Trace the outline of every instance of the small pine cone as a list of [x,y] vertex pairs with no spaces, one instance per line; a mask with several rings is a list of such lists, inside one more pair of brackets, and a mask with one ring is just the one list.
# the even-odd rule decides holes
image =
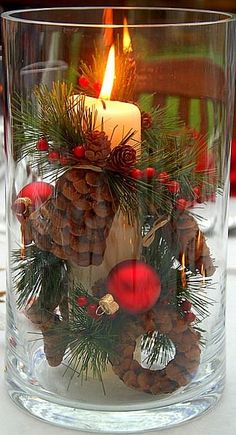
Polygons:
[[121,145],[116,147],[111,151],[111,152],[109,160],[109,163],[112,168],[116,170],[120,170],[125,171],[129,170],[135,165],[136,161],[136,150],[132,147],[129,145]]
[[143,130],[147,130],[147,129],[151,128],[153,122],[151,114],[147,112],[142,112],[141,115],[141,126]]
[[88,132],[86,133],[85,138],[85,155],[86,159],[93,163],[98,163],[96,164],[104,165],[107,158],[110,153],[111,149],[111,143],[104,131],[103,131],[93,130],[95,131]]

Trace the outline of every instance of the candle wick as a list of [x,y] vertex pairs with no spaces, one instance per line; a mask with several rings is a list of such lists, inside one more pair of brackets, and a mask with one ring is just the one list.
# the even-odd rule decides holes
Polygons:
[[101,100],[103,107],[104,110],[106,110],[106,104],[104,100]]

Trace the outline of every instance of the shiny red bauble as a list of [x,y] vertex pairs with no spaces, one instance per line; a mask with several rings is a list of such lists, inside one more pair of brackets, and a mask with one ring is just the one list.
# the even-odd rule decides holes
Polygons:
[[160,295],[161,289],[161,283],[158,275],[152,267],[141,261],[132,259],[120,263],[113,268],[108,276],[107,283],[107,287],[108,293],[112,294],[117,303],[119,304],[120,308],[131,313],[135,314],[147,311],[149,309],[156,303]]
[[155,168],[151,167],[147,167],[144,171],[143,169],[143,176],[144,180],[146,178],[150,180],[151,179],[156,175],[156,171]]
[[38,182],[33,182],[23,187],[19,193],[17,197],[18,198],[29,198],[31,201],[33,208],[37,208],[51,196],[53,192],[53,186],[48,183],[40,181],[36,181]]

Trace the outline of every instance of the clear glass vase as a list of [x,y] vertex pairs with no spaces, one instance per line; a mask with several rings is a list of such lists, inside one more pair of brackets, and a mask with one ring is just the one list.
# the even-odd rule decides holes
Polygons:
[[227,207],[229,184],[229,164],[233,106],[235,64],[234,60],[235,18],[230,14],[193,10],[142,8],[110,9],[59,8],[16,11],[2,14],[7,85],[6,113],[7,185],[7,209],[9,250],[7,323],[6,376],[9,394],[20,407],[41,419],[66,427],[92,431],[127,432],[170,427],[198,416],[218,403],[224,386],[225,368],[225,271],[227,240]]

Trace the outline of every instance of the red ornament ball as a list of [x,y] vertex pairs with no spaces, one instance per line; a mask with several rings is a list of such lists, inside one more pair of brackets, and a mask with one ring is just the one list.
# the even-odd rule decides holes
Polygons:
[[113,268],[108,276],[107,285],[108,293],[112,294],[114,298],[121,308],[131,313],[135,314],[147,311],[149,309],[156,303],[160,295],[161,289],[161,285],[159,277],[154,269],[150,266],[139,260],[128,260],[120,263]]
[[86,296],[82,295],[83,296],[78,296],[76,300],[76,304],[80,307],[84,307],[88,305],[88,298]]
[[59,153],[55,151],[50,151],[52,152],[49,152],[48,156],[48,160],[51,162],[56,162],[60,159],[60,155]]
[[166,172],[162,172],[158,174],[157,177],[157,178],[159,182],[164,184],[169,181],[169,177],[170,178],[168,173]]
[[130,176],[135,179],[137,180],[142,178],[142,171],[140,169],[136,168],[132,169],[130,172]]
[[72,151],[75,157],[78,158],[83,158],[85,155],[85,150],[83,145],[77,145]]
[[172,180],[168,182],[166,186],[169,191],[170,192],[174,194],[178,193],[180,189],[180,183],[177,181]]
[[39,151],[47,151],[49,147],[47,140],[45,138],[41,138],[37,141],[36,145],[36,149]]
[[156,175],[156,171],[155,168],[151,167],[146,168],[143,172],[143,178],[150,179],[151,179]]
[[51,196],[53,192],[53,186],[48,183],[39,181],[37,182],[33,182],[22,188],[17,197],[18,198],[28,198],[31,200],[33,208],[37,208]]
[[86,76],[81,75],[78,81],[80,87],[86,89],[87,89],[89,85],[89,81]]

